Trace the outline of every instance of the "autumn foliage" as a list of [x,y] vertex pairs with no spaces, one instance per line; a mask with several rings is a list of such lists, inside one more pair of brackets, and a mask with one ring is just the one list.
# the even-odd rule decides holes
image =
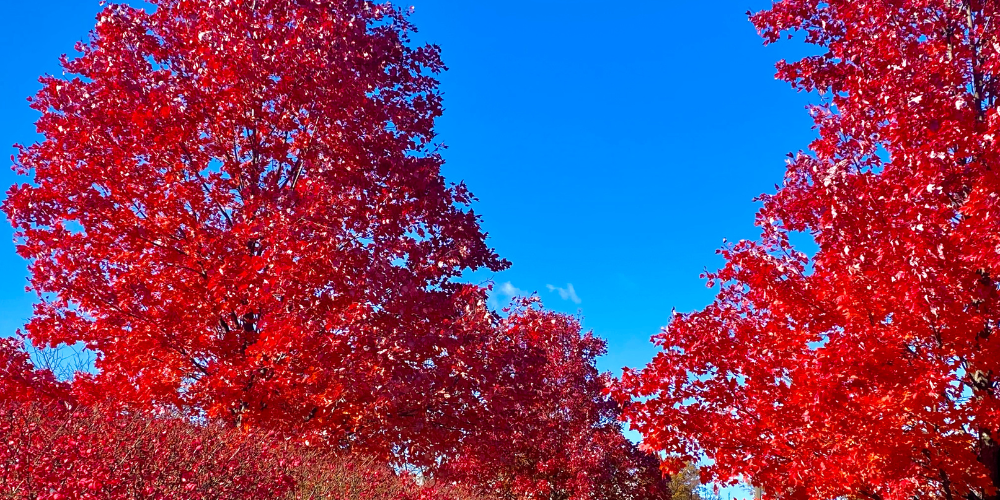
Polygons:
[[[593,366],[605,346],[571,317],[546,311],[529,299],[502,313],[487,307],[487,288],[461,281],[464,271],[508,267],[487,245],[466,186],[445,182],[433,125],[443,109],[435,75],[444,69],[437,47],[413,45],[408,15],[394,6],[357,0],[157,0],[149,11],[113,3],[103,10],[89,40],[62,61],[67,77],[46,76],[30,105],[39,112],[39,143],[18,147],[14,168],[26,181],[10,189],[2,207],[15,229],[18,253],[30,262],[30,286],[40,299],[24,333],[35,346],[82,345],[97,355],[94,371],[77,373],[70,385],[28,365],[24,353],[5,343],[0,363],[0,439],[13,444],[1,459],[20,466],[3,472],[4,494],[23,498],[168,498],[343,498],[336,485],[366,477],[374,499],[382,483],[397,497],[494,493],[506,498],[653,499],[668,495],[655,460],[621,435],[618,406],[604,392],[610,380]],[[363,455],[366,470],[337,475]],[[399,471],[416,473],[420,488]]]
[[486,266],[498,271],[506,265],[487,248],[463,186],[446,186],[431,141],[440,101],[432,74],[442,69],[435,47],[409,48],[406,18],[394,8],[357,1],[256,1],[159,1],[153,14],[118,4],[103,11],[89,42],[64,64],[72,79],[47,77],[31,105],[43,114],[37,125],[46,140],[20,150],[16,168],[34,181],[11,189],[4,207],[16,229],[20,254],[31,261],[31,285],[42,299],[26,329],[36,344],[82,343],[99,354],[97,393],[110,386],[121,400],[144,405],[165,405],[242,425],[262,421],[295,432],[321,428],[332,443],[361,441],[383,453],[399,446],[414,455],[427,454],[425,434],[442,426],[422,426],[429,418],[448,418],[451,405],[444,397],[462,368],[460,346],[485,311],[475,307],[483,292],[452,282],[464,270]]
[[[383,463],[359,457],[346,458],[293,443],[266,431],[245,432],[215,423],[199,425],[175,415],[135,413],[110,406],[96,407],[81,406],[63,396],[66,384],[55,381],[47,372],[34,369],[20,346],[6,341],[0,344],[0,362],[5,368],[0,379],[0,418],[0,498],[15,500],[104,499],[211,499],[215,500],[286,499],[401,500],[480,500],[479,496],[452,487],[420,486],[413,478],[399,477]],[[32,373],[30,378],[16,375]]]
[[7,445],[0,452],[5,467],[0,470],[0,499],[178,499],[234,500],[271,499],[400,500],[485,500],[489,498],[452,486],[421,485],[412,477],[400,477],[383,463],[371,459],[338,457],[299,447],[264,433],[247,433],[215,427],[197,427],[181,419],[151,418],[87,410],[71,412],[38,405],[4,406],[0,411],[0,431]]
[[[918,0],[782,0],[751,18],[768,44],[790,35],[815,45],[817,55],[778,64],[778,76],[800,90],[817,92],[822,102],[810,109],[819,134],[808,150],[790,156],[784,183],[775,194],[762,196],[757,221],[762,237],[724,247],[725,267],[706,277],[719,290],[716,300],[702,311],[678,315],[654,341],[663,349],[646,369],[626,371],[618,393],[648,449],[678,455],[678,462],[705,454],[715,462],[705,470],[706,480],[747,480],[775,498],[996,499],[1000,482],[1000,403],[996,389],[1000,375],[1000,298],[996,280],[1000,273],[1000,176],[998,94],[1000,90],[1000,5],[987,1]],[[796,232],[811,235],[818,248],[812,257],[795,250],[789,240]]]
[[[609,374],[599,373],[594,366],[595,358],[605,353],[605,342],[589,333],[581,336],[579,322],[572,317],[543,310],[529,299],[519,303],[500,323],[502,344],[514,347],[512,358],[518,360],[503,367],[502,380],[486,398],[491,405],[508,409],[513,418],[491,419],[484,429],[468,437],[457,459],[447,462],[440,475],[465,483],[483,483],[487,490],[508,498],[531,498],[649,500],[668,500],[670,496],[655,457],[642,452],[621,434],[620,407],[603,393],[611,382]],[[492,471],[484,478],[483,471]]]

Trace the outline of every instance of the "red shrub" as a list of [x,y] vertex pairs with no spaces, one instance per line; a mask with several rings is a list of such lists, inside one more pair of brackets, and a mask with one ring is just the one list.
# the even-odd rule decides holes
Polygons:
[[69,409],[61,403],[35,404],[7,400],[0,403],[0,498],[16,500],[111,499],[245,500],[279,498],[357,500],[465,500],[471,498],[449,488],[422,487],[406,477],[398,477],[389,467],[361,458],[347,458],[325,453],[265,434],[249,433],[213,425],[199,426],[182,419],[91,409]]
[[35,369],[15,338],[0,340],[0,498],[13,500],[106,499],[185,499],[241,500],[273,498],[367,500],[450,500],[469,499],[447,488],[422,487],[377,462],[356,457],[346,458],[316,450],[266,433],[246,432],[216,424],[197,425],[188,418],[126,411],[112,407],[83,407],[70,397],[69,384],[57,381],[49,371]]

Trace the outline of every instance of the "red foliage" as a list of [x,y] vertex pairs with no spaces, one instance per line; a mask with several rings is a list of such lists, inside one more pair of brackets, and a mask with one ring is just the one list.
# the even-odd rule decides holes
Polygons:
[[[759,242],[741,242],[721,250],[727,265],[707,279],[721,288],[715,302],[700,312],[678,315],[655,340],[663,350],[645,370],[626,372],[618,395],[624,400],[636,398],[625,412],[651,449],[691,458],[703,452],[715,461],[706,471],[707,479],[745,478],[778,498],[996,498],[1000,477],[1000,405],[996,392],[1000,366],[1000,298],[995,277],[1000,276],[1000,217],[997,96],[1000,91],[1000,4],[978,1],[783,0],[751,18],[768,43],[797,32],[819,48],[819,55],[778,64],[778,76],[800,90],[818,90],[824,101],[811,110],[820,134],[808,152],[791,156],[784,184],[775,195],[765,196],[756,221],[763,231]],[[793,249],[788,240],[793,231],[812,234],[819,248],[812,260]]]
[[481,321],[483,290],[453,282],[465,269],[506,267],[485,243],[465,187],[445,185],[433,140],[433,123],[442,106],[433,74],[443,69],[436,46],[410,47],[406,16],[391,6],[356,0],[159,0],[153,13],[115,4],[102,12],[89,42],[78,46],[80,56],[62,63],[71,79],[47,77],[31,105],[43,114],[36,125],[45,140],[20,150],[15,169],[33,181],[13,188],[3,206],[16,229],[20,254],[31,261],[31,285],[42,300],[26,330],[38,344],[83,343],[99,355],[91,393],[147,407],[166,406],[244,426],[255,425],[297,433],[317,430],[330,444],[355,446],[421,463],[434,463],[435,446],[447,447],[459,433],[446,430],[462,409],[442,397],[478,356],[466,325]]
[[398,477],[389,467],[362,458],[343,458],[303,448],[269,434],[245,432],[213,426],[195,426],[185,419],[154,417],[110,411],[68,410],[61,405],[19,404],[0,402],[0,437],[5,445],[0,450],[0,497],[13,500],[106,499],[248,500],[253,499],[417,500],[477,500],[481,498],[452,488],[421,487],[410,478]]
[[[18,152],[14,169],[32,181],[12,188],[2,207],[16,229],[19,254],[30,260],[31,285],[40,298],[26,333],[36,345],[82,344],[97,354],[96,374],[78,374],[71,389],[27,368],[26,358],[11,351],[9,372],[0,381],[22,401],[73,401],[63,412],[46,417],[49,406],[6,406],[6,433],[16,445],[0,463],[33,464],[5,476],[12,488],[27,480],[29,491],[100,497],[200,498],[269,498],[301,490],[300,469],[286,464],[308,448],[364,453],[384,464],[415,467],[431,478],[526,497],[617,499],[665,498],[654,459],[637,451],[620,433],[617,408],[603,393],[608,380],[593,367],[604,345],[569,318],[528,307],[503,320],[486,306],[486,289],[457,281],[463,271],[484,267],[496,271],[508,265],[487,247],[466,187],[445,184],[432,128],[442,106],[434,74],[444,69],[436,46],[413,47],[406,35],[413,29],[402,11],[360,0],[158,0],[152,13],[122,5],[106,7],[80,56],[62,61],[69,79],[46,77],[31,105],[42,114],[36,126],[45,139]],[[274,438],[254,444],[261,431]],[[423,488],[412,495],[431,496],[435,491]],[[176,418],[149,417],[166,411]]]
[[420,487],[412,478],[399,476],[383,463],[359,457],[343,457],[300,445],[269,432],[246,432],[212,423],[197,425],[187,418],[126,411],[112,407],[83,407],[67,399],[69,385],[56,381],[49,372],[34,369],[14,339],[3,339],[0,346],[0,498],[13,500],[110,499],[244,500],[265,498],[369,500],[476,500],[481,498],[455,488]]
[[227,499],[280,498],[292,490],[291,464],[279,463],[274,451],[253,436],[232,434],[222,439],[206,440],[207,432],[197,432],[190,424],[178,420],[160,421],[132,416],[70,411],[58,405],[13,405],[5,402],[0,409],[0,437],[8,445],[0,450],[0,497],[15,499],[98,499],[121,498],[180,499]]
[[495,362],[484,366],[495,374],[490,383],[475,386],[479,401],[464,428],[467,432],[453,456],[426,470],[427,487],[393,473],[383,460],[367,461],[337,457],[322,447],[301,445],[316,435],[310,433],[291,441],[273,432],[238,429],[212,422],[196,426],[189,417],[156,415],[115,406],[81,406],[69,398],[69,386],[32,367],[26,355],[12,339],[0,345],[0,443],[0,498],[159,498],[163,499],[330,498],[364,500],[470,500],[481,497],[470,490],[507,499],[652,500],[669,498],[667,484],[659,474],[657,459],[641,452],[621,434],[617,405],[602,393],[610,380],[594,368],[594,358],[604,352],[604,343],[590,334],[581,335],[579,323],[571,317],[542,310],[527,301],[495,326]]
[[487,407],[504,409],[480,430],[468,437],[458,459],[446,463],[441,475],[468,484],[477,484],[505,498],[603,500],[669,499],[667,483],[660,474],[658,459],[640,451],[622,435],[618,405],[604,394],[611,381],[608,373],[599,373],[594,365],[596,357],[605,353],[605,342],[589,333],[582,334],[579,322],[571,316],[543,310],[533,299],[521,301],[500,323],[498,341],[508,346],[509,360],[497,364],[499,376],[496,385],[482,395]]
[[57,380],[49,370],[39,370],[34,367],[27,353],[23,349],[22,342],[14,338],[0,338],[0,402],[35,403],[66,402],[70,401],[70,386]]

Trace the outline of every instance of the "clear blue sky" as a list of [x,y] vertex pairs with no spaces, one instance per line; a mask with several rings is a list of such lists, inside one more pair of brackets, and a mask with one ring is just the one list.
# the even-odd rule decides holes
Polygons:
[[[804,107],[810,98],[773,79],[775,60],[800,56],[804,48],[786,43],[763,48],[744,12],[768,7],[769,0],[723,0],[714,2],[509,0],[505,1],[412,0],[420,39],[441,44],[450,71],[442,77],[446,111],[439,123],[440,140],[447,144],[445,177],[465,181],[481,200],[475,207],[500,254],[515,263],[506,273],[474,276],[528,292],[537,291],[550,308],[584,315],[584,325],[609,341],[609,353],[599,364],[617,374],[623,366],[641,366],[655,353],[647,339],[669,320],[671,307],[686,312],[706,305],[712,296],[698,274],[721,263],[714,253],[724,239],[755,238],[753,198],[782,180],[785,153],[806,147],[814,132]],[[24,99],[35,92],[39,74],[59,72],[57,57],[85,37],[99,8],[97,0],[52,0],[44,2],[4,1],[1,6],[0,147],[8,158],[13,143],[35,141],[34,115]],[[13,333],[30,315],[32,298],[24,293],[25,263],[14,253],[9,223],[0,222],[0,335]],[[4,188],[17,181],[3,160],[0,183]]]

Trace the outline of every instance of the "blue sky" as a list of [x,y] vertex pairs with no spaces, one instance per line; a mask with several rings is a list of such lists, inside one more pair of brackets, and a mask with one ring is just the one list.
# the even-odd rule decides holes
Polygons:
[[[473,280],[493,279],[498,290],[538,292],[549,308],[584,315],[584,325],[609,341],[609,354],[600,361],[600,368],[618,373],[623,366],[642,366],[656,352],[648,340],[669,320],[672,307],[685,312],[704,306],[713,298],[698,274],[721,263],[714,253],[724,239],[755,238],[753,198],[781,181],[786,153],[806,147],[814,132],[804,107],[811,98],[772,78],[776,60],[801,56],[804,48],[788,43],[764,48],[744,13],[769,6],[769,0],[723,0],[712,2],[511,0],[504,2],[413,0],[420,39],[441,44],[450,71],[442,77],[446,111],[439,123],[440,140],[447,145],[445,175],[450,181],[464,180],[481,200],[475,207],[497,250],[515,265],[500,274],[476,274]],[[7,159],[15,144],[35,141],[34,115],[24,99],[36,91],[38,75],[59,72],[57,57],[85,37],[99,8],[97,0],[52,0],[45,2],[3,2],[0,6],[2,56],[0,86],[0,145]],[[14,252],[9,224],[0,222],[0,335],[12,333],[30,316],[32,297],[24,293],[25,264]],[[0,172],[0,184],[5,187],[17,181],[6,165]]]

